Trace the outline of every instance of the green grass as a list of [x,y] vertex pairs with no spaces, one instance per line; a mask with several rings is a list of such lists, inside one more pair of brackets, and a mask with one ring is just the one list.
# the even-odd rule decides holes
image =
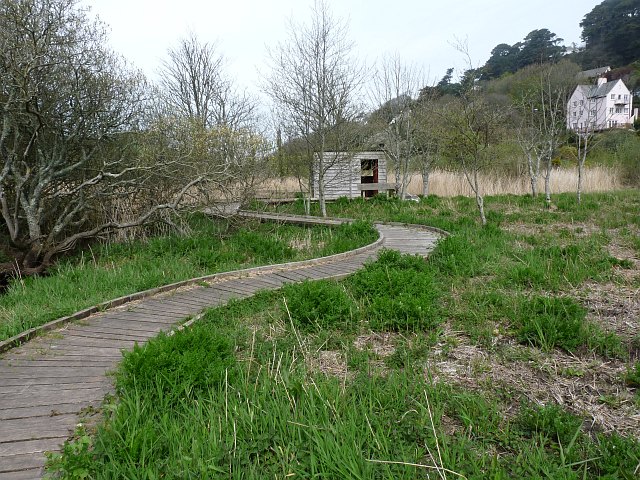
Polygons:
[[[251,329],[259,312],[277,312],[282,299],[276,291],[214,310],[199,324],[172,337],[162,336],[126,355],[116,378],[119,401],[106,407],[106,419],[91,438],[81,431],[78,440],[65,446],[64,455],[51,457],[50,469],[74,478],[74,471],[96,479],[129,478],[283,478],[290,474],[302,478],[419,478],[434,474],[436,466],[470,478],[631,478],[640,458],[640,442],[613,434],[589,436],[581,431],[582,420],[556,405],[542,407],[523,403],[512,420],[501,413],[503,406],[492,394],[468,392],[441,382],[433,382],[418,368],[398,368],[385,375],[372,375],[368,368],[349,381],[317,372],[304,359],[314,351],[295,339],[298,335],[289,325],[277,336],[267,335],[266,324],[253,333]],[[269,321],[287,323],[284,311]]]
[[62,260],[45,276],[14,280],[6,293],[0,296],[0,341],[23,331],[90,306],[124,295],[199,276],[253,266],[292,261],[334,254],[369,244],[377,238],[377,232],[368,224],[360,222],[335,228],[323,227],[308,228],[291,225],[280,225],[252,223],[240,228],[227,229],[226,224],[213,222],[205,217],[194,217],[192,221],[192,233],[188,236],[177,235],[153,238],[146,242],[99,245],[84,250],[72,258]]
[[[73,468],[97,478],[363,478],[441,478],[435,468],[448,468],[447,478],[635,479],[640,461],[640,443],[633,435],[603,434],[584,411],[556,402],[551,394],[543,401],[531,399],[546,393],[532,384],[509,383],[509,377],[492,378],[492,367],[528,370],[541,379],[573,371],[571,378],[599,382],[598,360],[627,369],[611,386],[608,405],[633,404],[624,415],[639,414],[640,402],[632,403],[640,372],[636,359],[631,356],[638,341],[617,334],[589,317],[589,307],[575,295],[587,284],[626,282],[620,274],[634,265],[612,256],[606,248],[611,239],[634,252],[634,234],[640,226],[640,192],[586,195],[581,206],[569,195],[555,197],[555,209],[547,210],[542,200],[511,196],[487,198],[490,226],[479,227],[472,200],[431,198],[419,203],[382,199],[330,203],[329,215],[423,223],[451,231],[427,260],[386,251],[379,260],[339,283],[321,282],[292,285],[209,311],[200,325],[179,335],[159,338],[127,355],[116,377],[119,397],[105,407],[105,419],[95,432],[79,432],[78,442],[68,444],[62,457],[53,458],[50,467],[73,478]],[[470,352],[484,353],[463,366],[469,373],[460,380],[437,369],[462,342]],[[569,357],[580,361],[554,373],[548,367]],[[375,342],[386,342],[387,354]],[[300,213],[294,204],[286,209]]]

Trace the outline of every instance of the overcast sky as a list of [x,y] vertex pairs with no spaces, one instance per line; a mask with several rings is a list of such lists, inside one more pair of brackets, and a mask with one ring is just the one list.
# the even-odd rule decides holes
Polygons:
[[[386,53],[398,52],[407,61],[420,65],[432,81],[440,79],[448,67],[465,68],[465,61],[451,45],[457,38],[467,38],[474,66],[484,65],[494,46],[500,43],[515,44],[535,29],[547,28],[565,40],[566,45],[580,42],[580,21],[600,0],[327,0],[336,17],[348,19],[350,33],[358,54],[370,63]],[[194,31],[201,41],[218,42],[219,49],[228,58],[228,70],[242,86],[255,93],[258,89],[260,70],[265,71],[266,47],[287,39],[287,20],[303,21],[309,18],[313,0],[83,0],[111,29],[111,47],[152,78],[168,49],[189,31]]]

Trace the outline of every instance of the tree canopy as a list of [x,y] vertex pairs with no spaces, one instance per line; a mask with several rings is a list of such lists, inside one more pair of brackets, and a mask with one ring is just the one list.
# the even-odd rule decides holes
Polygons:
[[629,64],[640,58],[640,0],[605,0],[590,12],[586,14],[580,24],[582,28],[582,37],[586,48],[584,57],[585,67],[593,67],[604,65],[620,66]]
[[529,65],[538,64],[558,60],[565,53],[565,47],[562,45],[563,39],[545,28],[531,31],[522,41],[512,45],[504,43],[499,44],[492,50],[490,58],[482,69],[483,77],[487,79],[497,78],[506,73],[512,73]]

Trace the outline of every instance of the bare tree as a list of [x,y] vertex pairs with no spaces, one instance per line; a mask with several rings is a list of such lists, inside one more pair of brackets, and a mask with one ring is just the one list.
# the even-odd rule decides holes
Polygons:
[[426,198],[429,194],[429,185],[431,172],[441,155],[443,135],[441,122],[438,115],[438,100],[433,90],[427,92],[423,90],[424,92],[416,103],[413,115],[414,115],[413,164],[421,174],[423,182],[422,191],[422,195]]
[[491,164],[495,156],[492,148],[498,143],[504,130],[505,113],[491,105],[483,98],[480,92],[473,91],[452,99],[441,108],[440,117],[444,124],[445,155],[453,161],[462,171],[475,197],[476,203],[482,224],[486,225],[486,218],[484,210],[484,200],[479,177],[479,173]]
[[[0,159],[0,206],[3,222],[11,244],[3,245],[16,260],[10,268],[27,275],[42,272],[51,264],[55,256],[74,247],[78,242],[121,229],[141,225],[182,206],[190,192],[208,178],[209,171],[193,164],[189,155],[171,155],[168,149],[160,155],[150,155],[153,143],[144,142],[152,134],[139,130],[146,104],[146,84],[139,74],[127,70],[119,59],[104,47],[107,43],[104,26],[90,19],[76,0],[0,0]],[[127,204],[130,214],[122,218],[115,218],[110,214],[114,206]]]
[[533,197],[537,196],[537,183],[543,165],[544,171],[545,199],[548,205],[551,201],[550,181],[553,164],[553,157],[564,139],[566,132],[566,107],[568,98],[575,84],[573,80],[577,71],[577,66],[565,62],[558,64],[547,64],[530,67],[520,73],[514,89],[514,102],[520,117],[520,124],[517,130],[518,142],[526,158]]
[[494,159],[493,148],[500,140],[504,131],[506,112],[489,103],[482,92],[474,82],[472,63],[468,52],[468,46],[466,42],[457,42],[456,49],[466,56],[469,67],[461,81],[461,88],[459,96],[451,98],[450,101],[441,106],[439,116],[443,123],[442,133],[445,144],[444,155],[454,162],[462,171],[474,195],[482,225],[487,223],[484,208],[484,199],[478,173],[489,166]]
[[168,58],[161,63],[159,88],[161,96],[171,113],[184,117],[197,119],[204,127],[225,126],[235,130],[248,126],[254,119],[256,102],[243,92],[239,92],[235,89],[233,81],[224,73],[225,59],[214,44],[199,41],[196,35],[192,33],[179,41],[178,46],[168,50]]
[[579,117],[580,123],[574,126],[577,143],[577,187],[576,192],[577,202],[581,204],[581,198],[584,173],[584,168],[588,153],[592,150],[596,143],[595,141],[597,132],[606,128],[611,117],[605,109],[606,105],[605,99],[606,93],[606,89],[601,89],[600,83],[592,86],[580,85],[572,98],[577,100],[583,107]]
[[290,129],[305,140],[308,146],[309,158],[309,167],[317,181],[317,193],[322,214],[326,216],[325,189],[326,185],[325,175],[333,162],[338,160],[338,155],[326,155],[331,150],[336,151],[348,149],[353,139],[346,132],[359,113],[354,106],[354,96],[360,86],[362,78],[362,69],[351,55],[352,45],[347,38],[347,27],[345,23],[334,18],[324,0],[317,0],[313,6],[310,24],[297,24],[292,21],[289,25],[289,39],[269,52],[271,71],[264,86],[265,91],[275,103],[277,110],[283,114],[283,121],[290,125]]
[[381,143],[393,166],[398,195],[404,199],[410,174],[411,160],[415,153],[417,128],[416,127],[415,101],[424,83],[422,72],[414,65],[404,63],[397,52],[394,56],[383,57],[372,85],[372,96],[377,108],[372,117],[373,122],[377,124],[382,134]]

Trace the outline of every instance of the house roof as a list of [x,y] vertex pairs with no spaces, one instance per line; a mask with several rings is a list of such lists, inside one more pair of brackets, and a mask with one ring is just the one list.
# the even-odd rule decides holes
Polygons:
[[612,82],[608,82],[600,85],[578,85],[576,90],[579,90],[580,94],[586,98],[595,98],[606,97],[609,93],[621,80],[617,80]]
[[605,73],[606,73],[612,70],[610,66],[606,66],[580,72],[577,75],[578,78],[586,78],[588,79],[600,77]]

